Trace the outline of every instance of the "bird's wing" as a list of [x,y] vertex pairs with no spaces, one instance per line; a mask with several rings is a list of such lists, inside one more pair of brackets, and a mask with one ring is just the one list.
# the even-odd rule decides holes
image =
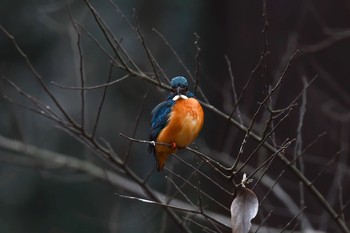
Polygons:
[[[150,131],[150,135],[149,140],[154,141],[157,137],[161,130],[167,125],[171,110],[173,105],[176,102],[170,99],[160,103],[152,110],[151,127]],[[152,151],[154,150],[154,146],[150,144],[149,151],[153,152]]]

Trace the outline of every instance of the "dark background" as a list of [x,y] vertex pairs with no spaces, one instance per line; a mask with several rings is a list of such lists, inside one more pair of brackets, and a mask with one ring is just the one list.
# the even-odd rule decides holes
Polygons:
[[[253,77],[254,81],[248,87],[240,105],[240,109],[246,126],[270,85],[276,83],[295,51],[300,50],[274,99],[274,107],[285,108],[299,93],[303,87],[302,77],[309,81],[318,73],[318,77],[308,89],[305,115],[303,120],[302,135],[302,148],[311,143],[320,133],[327,132],[304,156],[306,176],[312,179],[337,151],[342,150],[338,160],[328,168],[316,185],[335,209],[339,210],[339,197],[345,204],[349,195],[349,169],[350,71],[350,2],[337,0],[319,1],[284,1],[268,0],[266,9],[268,26],[264,33],[263,1],[146,1],[135,0],[131,1],[116,1],[128,20],[134,25],[136,16],[147,45],[168,76],[186,75],[176,58],[152,28],[156,29],[164,35],[193,74],[196,69],[196,32],[199,36],[200,58],[200,85],[212,105],[228,114],[232,111],[234,101],[225,54],[231,62],[237,93],[241,92],[252,71],[258,62],[265,45],[269,53]],[[160,209],[120,198],[113,193],[122,192],[108,183],[96,180],[85,174],[62,168],[47,169],[44,165],[33,164],[13,160],[6,150],[1,150],[0,177],[0,232],[159,232]],[[79,94],[74,91],[61,89],[51,84],[51,80],[66,86],[79,86],[79,54],[77,50],[76,37],[68,12],[68,5],[73,17],[82,24],[104,46],[108,46],[88,9],[83,1],[5,1],[0,2],[0,23],[11,33],[55,95],[75,118],[79,119],[80,109]],[[109,88],[97,134],[108,141],[121,154],[126,153],[127,141],[117,134],[122,133],[132,135],[138,113],[142,109],[141,119],[136,130],[135,138],[147,139],[151,108],[167,96],[165,91],[135,77],[131,77]],[[91,152],[48,120],[29,111],[14,105],[0,98],[0,131],[1,135],[74,157],[85,159],[101,166],[106,165],[93,156]],[[214,152],[232,158],[237,154],[243,134],[210,111],[206,110],[205,126],[196,142],[205,152]],[[4,34],[0,32],[0,70],[2,78],[10,79],[30,94],[52,106],[51,100],[45,95],[11,42]],[[97,1],[93,4],[134,60],[144,72],[153,72],[137,34],[107,1]],[[103,52],[85,35],[82,40],[85,63],[86,85],[91,86],[104,83],[108,75],[109,61]],[[135,144],[131,149],[130,163],[136,172],[143,178],[156,162],[148,153],[146,145]],[[313,198],[306,192],[310,218],[314,228],[321,230],[337,229]],[[300,99],[289,117],[276,131],[276,141],[279,145],[287,138],[296,138],[300,104]],[[94,90],[86,94],[87,128],[91,130],[102,90]],[[287,171],[280,184],[298,201],[298,183]],[[284,216],[281,208],[266,224],[277,228],[285,225],[292,216]],[[23,102],[19,94],[2,81],[0,85],[1,94]],[[162,190],[165,182],[164,173],[153,174],[151,182],[155,189]],[[269,174],[275,178],[284,168],[276,164],[276,169],[270,169]],[[265,121],[263,117],[259,115],[255,130],[260,132]],[[143,106],[143,96],[150,91]],[[286,156],[293,157],[292,147]],[[349,210],[345,208],[345,215],[349,220]],[[115,78],[121,77],[121,72],[116,71]],[[258,164],[259,159],[255,159],[251,165]],[[271,201],[272,206],[280,205]],[[189,82],[192,89],[195,83]]]

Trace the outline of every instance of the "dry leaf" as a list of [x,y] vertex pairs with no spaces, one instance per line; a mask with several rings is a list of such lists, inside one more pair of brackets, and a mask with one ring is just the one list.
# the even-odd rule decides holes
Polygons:
[[230,208],[231,212],[232,233],[248,233],[249,230],[251,226],[251,222],[250,222],[256,215],[258,211],[258,207],[259,205],[258,200],[254,192],[251,190],[243,187],[237,191],[237,195],[236,197],[233,201]]

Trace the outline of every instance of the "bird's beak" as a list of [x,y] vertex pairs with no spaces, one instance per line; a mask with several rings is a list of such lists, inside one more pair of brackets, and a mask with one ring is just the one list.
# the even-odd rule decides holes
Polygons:
[[181,88],[179,87],[176,88],[176,93],[179,94],[180,94],[180,92]]

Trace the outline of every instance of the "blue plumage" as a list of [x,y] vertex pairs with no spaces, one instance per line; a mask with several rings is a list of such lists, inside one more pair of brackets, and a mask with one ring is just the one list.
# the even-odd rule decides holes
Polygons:
[[164,101],[157,105],[152,111],[151,128],[150,135],[150,139],[151,141],[155,140],[162,129],[166,126],[171,110],[172,106],[176,103],[171,99]]
[[[172,79],[170,84],[172,89],[171,92],[165,101],[164,101],[159,104],[152,110],[151,125],[149,140],[154,142],[163,128],[167,125],[173,105],[175,104],[174,97],[179,94],[187,96],[189,98],[194,97],[193,93],[187,90],[188,86],[187,79],[182,76],[177,76]],[[149,151],[154,153],[154,145],[149,145]]]
[[170,84],[172,88],[181,87],[186,87],[186,88],[188,87],[188,83],[186,78],[182,76],[177,76],[172,79]]

